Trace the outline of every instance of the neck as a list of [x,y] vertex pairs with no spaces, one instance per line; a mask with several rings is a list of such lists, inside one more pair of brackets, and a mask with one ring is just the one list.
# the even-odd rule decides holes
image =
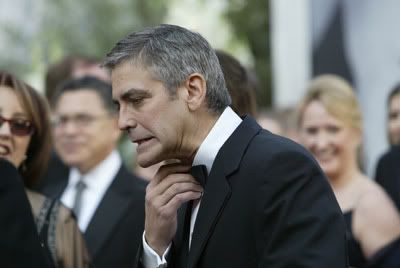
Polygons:
[[361,173],[361,172],[358,167],[354,167],[344,170],[344,171],[337,174],[332,174],[329,178],[330,185],[331,185],[334,191],[339,191],[344,188],[358,177]]
[[183,144],[187,144],[183,147],[182,156],[178,159],[184,163],[192,164],[192,163],[197,152],[200,146],[207,136],[219,118],[220,114],[215,115],[208,112],[192,117],[189,123],[189,126],[185,129],[187,134],[183,139]]
[[103,154],[99,157],[95,158],[92,158],[92,161],[81,165],[77,166],[77,168],[82,175],[84,175],[88,173],[98,166],[100,164],[108,157],[110,156],[113,151],[114,148],[111,148],[108,150]]

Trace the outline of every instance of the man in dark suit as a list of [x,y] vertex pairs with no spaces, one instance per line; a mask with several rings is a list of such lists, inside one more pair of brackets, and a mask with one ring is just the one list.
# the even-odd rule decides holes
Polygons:
[[383,187],[392,199],[400,212],[400,145],[394,146],[379,159],[378,164],[376,170],[375,178],[377,182]]
[[0,222],[0,267],[13,267],[20,268],[31,267],[36,268],[51,267],[47,261],[45,250],[41,247],[30,205],[26,195],[22,180],[19,176],[17,169],[9,162],[1,158],[0,159],[0,206],[2,215]]
[[60,158],[53,156],[45,181],[41,188],[43,193],[53,197],[57,197],[75,212],[79,226],[84,236],[94,267],[131,267],[134,260],[135,250],[140,244],[143,231],[145,182],[131,174],[123,165],[120,156],[116,150],[117,142],[120,136],[120,131],[117,126],[115,107],[111,98],[111,86],[107,83],[92,77],[85,77],[67,81],[58,88],[53,99],[55,149]]
[[113,98],[119,109],[118,126],[127,132],[131,140],[137,144],[137,159],[139,164],[145,167],[167,160],[167,164],[160,168],[146,189],[145,230],[136,265],[147,267],[269,267],[273,268],[290,267],[347,267],[345,243],[345,226],[340,209],[329,185],[317,164],[307,151],[293,142],[265,131],[249,116],[241,118],[229,108],[230,99],[219,63],[214,51],[203,37],[178,26],[161,25],[130,34],[116,45],[106,57],[104,65],[111,70]]

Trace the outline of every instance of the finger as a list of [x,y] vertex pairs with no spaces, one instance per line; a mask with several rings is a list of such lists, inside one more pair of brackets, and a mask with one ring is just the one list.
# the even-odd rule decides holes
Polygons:
[[152,202],[154,207],[161,207],[165,205],[169,202],[177,195],[179,195],[186,192],[194,192],[199,193],[203,192],[203,188],[199,185],[192,182],[181,182],[173,184],[172,184],[169,188],[160,195],[154,197],[151,202]]
[[157,185],[159,182],[170,174],[177,173],[188,173],[191,167],[190,165],[186,165],[179,163],[169,163],[171,164],[167,164],[160,166],[158,170],[152,180],[151,180],[150,184],[155,185]]
[[203,191],[201,185],[189,174],[170,174],[165,178],[157,185],[152,188],[146,188],[146,201],[154,203],[157,199],[160,200],[157,204],[161,206],[165,204],[168,200],[172,198],[172,196],[179,193],[183,191]]
[[189,191],[187,192],[183,192],[176,195],[167,203],[159,209],[159,214],[162,218],[167,219],[172,217],[176,217],[177,211],[183,203],[193,200],[199,199],[201,196],[201,192],[197,192]]
[[185,192],[175,195],[165,206],[174,210],[176,214],[177,211],[183,203],[193,200],[197,200],[198,199],[202,196],[202,192],[198,192],[188,191],[190,192]]

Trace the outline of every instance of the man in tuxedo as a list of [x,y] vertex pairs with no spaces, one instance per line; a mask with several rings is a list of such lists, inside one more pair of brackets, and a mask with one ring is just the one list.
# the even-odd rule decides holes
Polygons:
[[55,93],[52,104],[54,119],[54,130],[55,150],[62,161],[53,158],[44,183],[40,189],[43,193],[53,197],[58,197],[64,204],[75,212],[78,224],[84,236],[94,267],[131,267],[134,260],[135,249],[141,243],[144,221],[144,206],[145,182],[131,174],[123,165],[120,156],[116,150],[117,142],[121,133],[117,126],[116,110],[111,98],[111,85],[93,77],[85,77],[69,80],[62,84]]
[[8,161],[0,157],[0,206],[2,213],[0,224],[1,239],[0,240],[0,267],[12,267],[21,268],[30,267],[37,268],[50,267],[50,260],[46,259],[46,254],[40,243],[34,220],[29,202],[27,198],[22,180],[19,175],[17,169]]
[[139,165],[146,167],[166,160],[167,164],[160,167],[146,189],[145,214],[145,230],[135,266],[154,267],[241,267],[330,267],[334,268],[347,267],[345,227],[341,212],[329,184],[315,161],[307,151],[295,143],[264,130],[249,116],[241,118],[229,107],[230,99],[219,63],[214,51],[205,39],[198,34],[174,25],[161,25],[130,34],[119,42],[107,55],[104,65],[111,70],[113,98],[119,109],[118,127],[127,132],[132,142],[137,143],[137,157]]

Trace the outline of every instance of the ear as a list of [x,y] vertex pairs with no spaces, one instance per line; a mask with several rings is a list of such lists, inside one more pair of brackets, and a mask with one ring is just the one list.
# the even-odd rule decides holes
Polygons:
[[183,91],[181,94],[183,94],[183,98],[184,98],[188,106],[189,110],[194,111],[201,107],[205,102],[206,98],[206,90],[207,92],[206,81],[205,79],[201,74],[197,73],[192,73],[187,79],[184,83],[184,86],[182,87]]

